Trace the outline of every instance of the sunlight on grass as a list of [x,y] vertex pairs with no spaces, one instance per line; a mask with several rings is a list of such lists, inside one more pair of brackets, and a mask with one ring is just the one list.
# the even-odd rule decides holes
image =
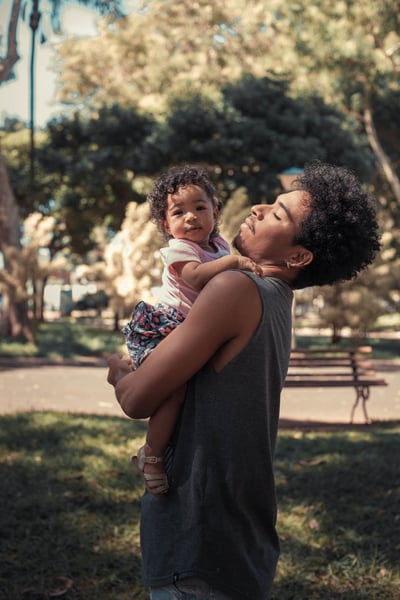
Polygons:
[[36,334],[36,344],[27,344],[5,339],[0,340],[0,357],[19,358],[33,357],[35,356],[51,358],[73,358],[81,356],[105,356],[112,353],[124,351],[124,341],[122,333],[113,331],[106,327],[100,328],[65,320],[58,322],[41,324]]
[[[115,352],[126,352],[124,339],[120,331],[112,331],[105,323],[104,327],[94,326],[82,321],[76,321],[71,318],[66,318],[59,321],[39,324],[36,339],[36,344],[29,344],[21,343],[11,339],[0,339],[0,357],[15,358],[37,357],[58,358],[77,358],[83,356],[91,356],[102,357]],[[383,358],[399,360],[400,352],[400,339],[372,338],[366,338],[363,342],[372,346],[374,358]],[[325,347],[330,345],[332,340],[327,336],[307,336],[297,335],[296,341],[299,348],[308,347]],[[351,340],[342,339],[341,345],[352,345]]]
[[29,357],[37,355],[38,348],[35,344],[31,343],[23,343],[4,340],[0,340],[0,356],[7,357],[18,357],[22,358]]
[[134,597],[148,597],[140,583],[139,523],[138,518],[139,500],[143,490],[141,478],[134,473],[130,463],[131,444],[135,448],[144,435],[146,425],[116,418],[85,417],[47,413],[32,413],[1,418],[0,445],[0,466],[2,478],[8,484],[1,487],[1,500],[3,511],[1,519],[2,542],[0,589],[8,591],[5,600],[26,597],[47,597],[53,595],[57,581],[72,581],[71,591],[62,596],[66,598],[102,598],[123,600]]
[[279,563],[275,587],[276,598],[280,600],[321,598],[338,599],[400,598],[399,544],[394,541],[399,532],[399,466],[392,453],[398,441],[399,425],[387,426],[331,433],[321,432],[281,432],[276,460],[279,509],[278,530],[281,537],[282,557]]
[[[2,537],[0,589],[5,591],[4,600],[20,598],[51,597],[64,585],[61,596],[67,600],[114,600],[149,599],[140,579],[139,508],[144,483],[131,465],[130,457],[143,442],[146,423],[117,418],[49,413],[30,413],[0,417],[0,501],[3,509],[0,515]],[[276,459],[279,508],[278,523],[282,552],[274,587],[273,600],[375,600],[399,598],[400,580],[399,555],[399,467],[397,457],[400,423],[386,423],[352,431],[318,432],[280,431]]]

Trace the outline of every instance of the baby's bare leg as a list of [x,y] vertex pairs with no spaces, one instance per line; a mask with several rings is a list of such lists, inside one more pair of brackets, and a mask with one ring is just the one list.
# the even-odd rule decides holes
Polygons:
[[[138,458],[143,451],[145,458],[154,457],[154,462],[143,461],[139,466],[143,471],[147,489],[151,492],[155,494],[165,493],[168,489],[168,483],[165,473],[165,466],[162,459],[168,443],[171,437],[176,424],[181,406],[184,400],[186,387],[183,387],[170,396],[159,408],[155,414],[149,420],[146,441],[143,449],[139,449]],[[156,488],[162,489],[158,492]]]

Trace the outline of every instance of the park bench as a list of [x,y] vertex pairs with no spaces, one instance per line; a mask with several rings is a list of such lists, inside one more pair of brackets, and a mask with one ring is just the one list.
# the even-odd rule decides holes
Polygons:
[[366,403],[370,394],[370,387],[379,386],[386,386],[387,382],[383,379],[378,378],[372,364],[372,349],[369,345],[361,347],[348,348],[300,349],[293,349],[291,353],[288,373],[285,383],[285,387],[308,388],[314,388],[335,387],[340,388],[353,387],[357,395],[350,414],[350,423],[353,422],[355,410],[361,400],[366,424],[371,423],[367,411]]

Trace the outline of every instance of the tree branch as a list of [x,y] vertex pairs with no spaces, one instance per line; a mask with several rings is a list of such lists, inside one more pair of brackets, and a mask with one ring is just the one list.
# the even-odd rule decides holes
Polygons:
[[396,44],[392,49],[386,50],[381,40],[375,30],[374,26],[372,24],[370,28],[370,33],[372,36],[374,41],[375,47],[381,51],[384,56],[388,59],[392,66],[394,72],[400,72],[400,64],[396,64],[395,57],[396,52],[398,52],[400,48],[400,44]]
[[365,130],[372,149],[379,163],[384,174],[392,189],[394,195],[398,203],[400,204],[400,181],[395,172],[388,156],[383,149],[380,143],[374,124],[371,108],[367,102],[363,113]]
[[0,59],[0,84],[10,79],[12,75],[13,68],[20,58],[17,47],[17,29],[21,5],[21,0],[13,0],[13,3],[10,18],[8,29],[7,48],[7,53],[5,57]]

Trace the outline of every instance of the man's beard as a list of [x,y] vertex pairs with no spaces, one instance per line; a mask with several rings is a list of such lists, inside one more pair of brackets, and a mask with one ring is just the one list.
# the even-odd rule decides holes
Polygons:
[[237,244],[239,239],[240,239],[240,231],[238,231],[234,237],[231,243],[232,247],[240,252],[240,249],[239,249]]

